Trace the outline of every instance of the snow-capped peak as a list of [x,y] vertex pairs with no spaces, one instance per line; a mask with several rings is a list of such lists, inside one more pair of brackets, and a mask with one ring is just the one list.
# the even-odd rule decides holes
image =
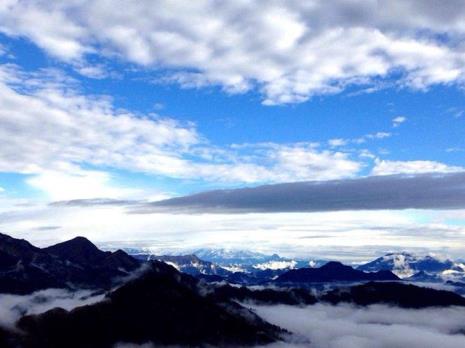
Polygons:
[[397,253],[389,253],[368,263],[365,264],[358,267],[359,270],[370,271],[370,272],[382,270],[390,270],[398,276],[402,278],[410,277],[420,271],[424,271],[430,273],[438,273],[450,269],[455,265],[452,261],[431,255],[420,256],[411,254],[406,252],[401,252]]

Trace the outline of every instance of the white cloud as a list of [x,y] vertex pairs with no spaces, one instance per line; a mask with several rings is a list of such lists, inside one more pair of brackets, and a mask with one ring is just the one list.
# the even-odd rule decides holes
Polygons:
[[[196,179],[208,181],[242,183],[332,179],[355,176],[361,168],[361,163],[351,159],[348,153],[320,149],[312,143],[278,144],[270,143],[215,147],[197,133],[194,125],[178,123],[174,120],[153,115],[138,115],[125,110],[114,109],[110,98],[103,96],[85,96],[80,94],[77,82],[57,71],[52,70],[26,73],[12,65],[0,65],[0,137],[3,141],[0,150],[0,171],[35,175],[26,182],[43,191],[53,199],[112,197],[124,195],[126,189],[113,186],[111,176],[98,168],[113,168],[183,179]],[[83,170],[84,166],[91,166],[94,170]]]
[[[177,72],[167,78],[187,87],[200,87],[208,85],[220,85],[227,91],[235,93],[257,88],[262,92],[265,104],[295,103],[304,101],[313,95],[338,92],[349,84],[376,85],[376,79],[386,77],[391,72],[401,72],[400,85],[423,89],[433,84],[463,83],[465,60],[460,43],[465,34],[465,7],[461,1],[451,1],[444,5],[436,0],[424,2],[398,0],[385,2],[370,0],[320,2],[276,1],[261,2],[237,1],[224,2],[206,1],[179,4],[168,1],[139,1],[128,4],[124,2],[103,0],[59,3],[42,1],[28,2],[9,0],[0,5],[0,30],[8,35],[26,37],[53,56],[73,64],[78,64],[93,55],[119,59],[150,68],[173,68]],[[445,33],[448,40],[438,38]]]
[[271,345],[271,347],[299,347],[308,346],[308,342],[300,345],[298,339],[304,337],[308,339],[312,346],[319,348],[373,348],[393,348],[410,347],[414,348],[433,347],[453,348],[465,345],[465,336],[458,332],[464,328],[465,311],[461,307],[419,309],[404,309],[382,305],[375,305],[364,307],[358,307],[344,304],[336,305],[317,304],[312,306],[304,307],[287,306],[283,305],[275,306],[253,306],[257,314],[272,323],[278,325],[299,335],[289,339],[289,344],[281,344]]
[[356,138],[352,138],[346,139],[338,138],[330,139],[327,144],[331,147],[339,147],[344,146],[349,144],[353,144],[360,145],[365,143],[369,140],[380,140],[391,137],[392,133],[382,131],[378,131],[380,132],[366,134],[360,137]]
[[94,65],[85,65],[75,66],[76,71],[80,73],[82,75],[90,78],[97,79],[103,79],[109,77],[111,74],[106,70],[104,66],[96,64],[92,64]]
[[406,117],[402,116],[398,116],[392,119],[392,121],[393,127],[397,127],[401,124],[405,122],[407,119]]
[[[229,214],[129,214],[125,205],[81,207],[34,205],[0,198],[0,230],[18,238],[24,238],[41,247],[82,235],[104,247],[151,247],[155,253],[178,252],[189,252],[200,247],[206,247],[254,250],[269,253],[277,253],[283,256],[341,260],[345,262],[368,261],[392,251],[410,251],[422,254],[433,252],[455,258],[463,257],[465,250],[463,240],[465,228],[459,225],[446,225],[452,215],[456,220],[463,220],[463,216],[457,216],[457,212],[445,211],[349,211],[317,213]],[[58,226],[55,229],[40,230],[45,226]]]
[[392,136],[392,134],[388,132],[376,132],[378,133],[369,134],[365,136],[366,138],[371,139],[382,139],[387,138]]
[[92,291],[82,290],[73,292],[65,289],[48,289],[35,292],[29,295],[22,295],[0,294],[0,325],[9,328],[14,328],[16,321],[24,315],[29,315],[42,313],[53,308],[60,307],[64,309],[69,310],[79,306],[88,305],[102,300],[105,295],[96,295]]
[[395,161],[381,160],[377,159],[371,173],[373,175],[381,175],[404,174],[431,173],[448,173],[464,171],[465,168],[456,166],[450,166],[446,164],[438,162],[432,161]]
[[1,187],[0,188],[0,193],[6,192],[5,191],[5,189]]
[[328,144],[332,147],[336,147],[343,146],[347,145],[348,141],[348,140],[340,138],[329,139]]

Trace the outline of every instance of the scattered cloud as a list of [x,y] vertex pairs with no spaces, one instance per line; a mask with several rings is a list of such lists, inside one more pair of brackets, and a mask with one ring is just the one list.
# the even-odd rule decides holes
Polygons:
[[448,108],[446,111],[447,114],[451,114],[454,118],[461,118],[465,113],[465,109],[458,107],[450,107],[452,108]]
[[[97,1],[88,0],[63,4],[41,1],[31,3],[11,0],[0,7],[0,32],[13,37],[25,37],[54,57],[74,65],[81,65],[91,57],[115,57],[148,69],[163,68],[166,72],[165,79],[190,88],[218,85],[230,93],[240,93],[256,88],[263,94],[263,104],[279,104],[303,102],[314,95],[341,92],[347,85],[377,86],[380,80],[396,74],[399,85],[417,89],[425,89],[434,84],[463,84],[465,61],[459,43],[464,38],[465,30],[462,24],[465,13],[465,7],[459,0],[440,5],[436,0],[418,5],[416,1],[397,0],[388,2],[368,1],[303,3],[298,1],[244,2],[231,1],[227,2],[203,1],[179,6],[169,1],[160,1],[155,5],[149,1],[137,1],[130,5],[103,0]],[[99,76],[89,69],[80,71],[85,74]],[[448,38],[442,39],[446,31]]]
[[[316,347],[346,348],[375,347],[381,348],[408,347],[418,348],[427,347],[436,347],[453,348],[465,345],[465,336],[461,333],[465,328],[464,324],[465,312],[459,307],[424,309],[404,309],[382,305],[375,305],[364,307],[358,307],[344,304],[336,305],[318,304],[306,307],[284,306],[253,306],[257,314],[273,324],[280,326],[296,334],[288,340],[288,343],[272,345],[269,347],[299,347],[308,346],[308,341]],[[308,340],[304,343],[300,343],[304,338]]]
[[391,137],[393,133],[380,131],[381,132],[371,133],[367,134],[357,138],[347,138],[349,139],[337,138],[331,139],[328,141],[328,145],[332,148],[345,146],[351,144],[360,145],[365,143],[369,140],[379,140]]
[[286,212],[308,212],[354,210],[412,209],[454,209],[465,208],[465,173],[455,173],[451,174],[396,175],[374,176],[362,178],[327,181],[320,182],[316,181],[279,184],[229,190],[215,190],[182,197],[178,197],[137,207],[133,213],[154,213],[166,211],[172,212],[202,213],[211,212],[215,213]]
[[366,135],[365,137],[369,139],[382,139],[387,138],[392,136],[392,133],[386,132],[376,132],[378,133],[374,133]]
[[345,139],[340,138],[336,138],[334,139],[330,139],[328,142],[328,144],[332,147],[336,147],[343,146],[347,145],[348,141]]
[[447,148],[446,151],[447,152],[449,153],[454,152],[464,152],[465,150],[465,148],[455,147],[449,147],[451,148]]
[[403,116],[398,116],[392,119],[392,123],[393,127],[397,127],[401,125],[403,123],[407,121],[407,118]]
[[115,73],[111,73],[101,64],[96,64],[90,65],[86,64],[88,65],[77,65],[75,66],[75,70],[80,74],[86,77],[94,79],[102,79],[107,78],[111,76],[116,76],[116,74]]
[[456,166],[451,166],[443,163],[432,161],[395,161],[381,160],[377,159],[371,173],[373,175],[380,175],[407,174],[430,173],[448,173],[461,172],[465,171],[465,168]]
[[174,178],[233,183],[278,182],[293,180],[320,180],[355,176],[362,167],[362,163],[351,158],[348,153],[323,149],[312,143],[297,143],[285,144],[267,143],[226,146],[222,148],[215,147],[200,135],[192,124],[181,124],[174,120],[153,114],[141,115],[114,108],[110,98],[103,96],[86,96],[79,93],[79,84],[57,70],[51,70],[27,73],[12,64],[0,65],[0,102],[3,106],[0,112],[1,125],[0,136],[4,141],[0,150],[0,171],[32,175],[26,182],[31,186],[46,193],[51,200],[85,199],[102,197],[115,198],[131,195],[131,190],[116,185],[107,170],[89,169],[83,168],[113,168]]

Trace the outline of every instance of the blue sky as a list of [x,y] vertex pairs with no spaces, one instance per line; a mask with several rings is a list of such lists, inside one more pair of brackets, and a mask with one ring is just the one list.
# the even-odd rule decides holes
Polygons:
[[[152,81],[168,72],[162,69],[134,67],[121,61],[92,57],[92,64],[103,64],[115,75],[101,79],[91,78],[78,73],[72,67],[49,55],[25,38],[2,35],[1,42],[6,52],[1,58],[2,64],[13,64],[24,71],[32,73],[46,69],[53,69],[73,79],[80,93],[87,95],[111,97],[113,107],[129,110],[139,115],[155,114],[174,119],[184,124],[194,124],[198,133],[214,146],[225,147],[235,144],[272,142],[279,144],[290,144],[302,142],[320,143],[322,148],[332,148],[327,143],[333,139],[360,139],[367,135],[386,132],[386,137],[378,139],[368,139],[362,143],[350,143],[336,148],[343,151],[367,150],[380,159],[392,161],[412,161],[423,160],[439,162],[452,166],[463,166],[465,146],[463,131],[465,127],[465,106],[461,87],[456,85],[433,85],[422,91],[396,85],[396,76],[388,76],[382,81],[387,86],[375,91],[368,91],[366,86],[350,86],[335,94],[311,97],[307,102],[271,106],[262,104],[262,97],[258,91],[252,90],[239,94],[231,94],[216,86],[207,86],[203,88],[184,88],[171,84]],[[179,194],[195,192],[205,187],[224,187],[224,182],[206,182],[200,178],[187,182],[174,180],[168,176],[147,175],[137,172],[120,171],[116,168],[105,168],[112,173],[113,178],[122,184],[148,185]],[[4,175],[4,187],[16,189],[10,193],[29,194],[38,194],[21,185],[20,176]],[[358,175],[368,175],[374,164],[367,162]],[[394,125],[393,120],[398,117],[406,118],[401,124]],[[243,183],[236,181],[235,186]]]
[[[380,4],[375,1],[333,2],[244,2],[154,3],[141,1],[131,5],[101,1],[70,2],[61,5],[39,1],[8,1],[0,9],[0,134],[3,139],[0,154],[0,216],[6,217],[0,227],[6,232],[46,241],[80,232],[103,242],[114,240],[150,240],[158,235],[115,230],[114,234],[99,233],[99,227],[68,228],[81,212],[68,208],[68,221],[54,222],[59,209],[55,213],[48,203],[78,199],[123,199],[151,201],[220,188],[232,188],[298,181],[321,181],[383,175],[463,172],[465,168],[465,104],[464,100],[465,57],[463,48],[465,8],[461,2],[436,2],[396,1]],[[453,228],[463,226],[463,212],[455,210],[438,217],[438,212],[388,211],[386,216],[406,216],[413,225],[419,219]],[[158,226],[154,217],[144,217],[150,230],[175,230],[185,238],[191,231],[178,225],[176,216],[164,216],[168,225]],[[38,236],[33,230],[45,224],[61,226],[46,236]],[[229,238],[195,237],[193,243],[226,243]],[[287,226],[290,217],[276,218],[273,233]],[[239,234],[257,230],[256,222],[238,226]],[[383,235],[385,248],[401,247]],[[211,226],[217,217],[206,217],[205,225]],[[98,220],[99,208],[89,208]],[[125,217],[124,207],[113,213]],[[298,216],[304,222],[312,217],[307,214]],[[121,5],[129,8],[124,14],[117,10]],[[364,237],[356,246],[367,246]],[[279,243],[276,238],[275,248],[291,242]],[[449,247],[446,241],[435,249]]]

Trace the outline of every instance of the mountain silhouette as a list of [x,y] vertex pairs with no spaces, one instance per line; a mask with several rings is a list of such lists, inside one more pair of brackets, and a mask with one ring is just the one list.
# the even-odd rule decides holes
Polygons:
[[322,296],[322,300],[335,304],[342,302],[347,302],[354,303],[358,305],[385,304],[393,305],[406,308],[421,308],[439,306],[465,306],[465,298],[452,292],[443,290],[438,290],[407,284],[396,282],[370,282],[347,288],[335,289]]
[[48,347],[88,347],[112,347],[119,342],[141,343],[150,342],[156,345],[170,345],[193,346],[207,345],[222,346],[236,346],[264,344],[278,340],[283,331],[277,327],[267,323],[245,308],[227,299],[219,301],[204,295],[201,286],[195,278],[178,272],[172,267],[161,262],[153,261],[148,264],[144,273],[108,294],[103,301],[95,304],[76,308],[68,312],[64,309],[56,308],[42,314],[23,317],[17,325],[25,334],[20,342],[25,348]]
[[331,261],[318,268],[303,268],[291,270],[284,273],[277,278],[275,282],[282,283],[301,283],[324,282],[375,281],[386,281],[399,280],[399,278],[390,271],[381,271],[369,273],[354,269],[339,262]]
[[38,290],[50,288],[86,288],[109,289],[121,278],[140,267],[140,263],[121,250],[114,252],[105,252],[100,250],[87,239],[80,237],[42,249],[36,247],[24,240],[16,239],[4,234],[0,234],[0,293],[27,294]]

